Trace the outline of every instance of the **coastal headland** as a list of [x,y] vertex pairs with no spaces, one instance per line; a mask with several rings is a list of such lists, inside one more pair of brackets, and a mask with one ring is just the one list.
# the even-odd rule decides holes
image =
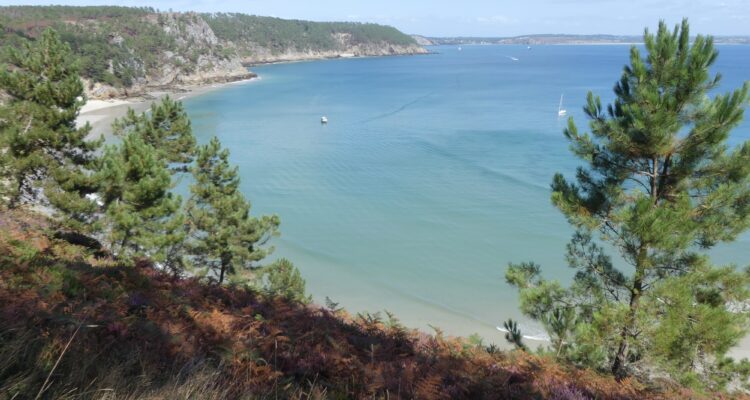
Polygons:
[[389,26],[363,23],[302,21],[228,13],[163,12],[154,9],[107,6],[76,7],[68,6],[0,6],[0,41],[16,47],[36,38],[48,27],[58,31],[79,59],[81,73],[88,100],[151,98],[155,92],[192,92],[198,87],[249,80],[258,76],[246,66],[269,63],[355,57],[424,54],[429,53],[411,37]]

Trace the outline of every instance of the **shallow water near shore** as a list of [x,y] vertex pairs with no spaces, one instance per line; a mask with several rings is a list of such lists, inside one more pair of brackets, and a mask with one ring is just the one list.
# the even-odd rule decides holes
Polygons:
[[[572,231],[561,214],[549,203],[549,184],[555,171],[571,175],[580,163],[571,154],[561,132],[566,121],[557,117],[559,98],[564,93],[564,106],[582,129],[587,125],[581,109],[588,89],[602,96],[604,103],[612,100],[612,88],[629,56],[627,46],[473,46],[432,48],[437,54],[423,56],[350,59],[253,67],[262,79],[250,85],[229,86],[184,100],[200,143],[215,135],[231,150],[233,162],[240,166],[243,190],[253,204],[254,214],[275,213],[281,217],[281,236],[273,240],[276,250],[271,258],[288,257],[301,269],[311,294],[318,303],[328,297],[352,312],[389,310],[408,326],[428,330],[431,324],[452,335],[481,334],[488,342],[503,343],[502,334],[494,328],[510,317],[523,320],[517,308],[517,292],[503,282],[506,263],[532,260],[541,264],[546,277],[567,280],[573,274],[564,263],[565,246]],[[719,46],[720,54],[715,70],[723,74],[719,93],[736,88],[750,78],[750,46]],[[713,250],[715,262],[750,264],[750,239],[747,235],[736,243]],[[731,144],[750,139],[750,125],[746,122],[733,132]],[[522,323],[526,334],[539,334],[531,325]],[[322,115],[329,117],[328,125],[319,124]]]

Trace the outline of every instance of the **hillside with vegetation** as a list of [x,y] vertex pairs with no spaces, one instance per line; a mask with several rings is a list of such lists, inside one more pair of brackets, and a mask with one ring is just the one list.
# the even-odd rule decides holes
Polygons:
[[478,339],[458,339],[423,334],[403,327],[393,315],[373,314],[350,315],[333,303],[321,307],[306,304],[282,292],[283,284],[256,289],[243,285],[223,286],[195,277],[180,277],[156,267],[151,260],[142,259],[133,264],[110,260],[90,249],[47,235],[55,223],[30,212],[0,211],[0,316],[3,322],[0,335],[0,398],[5,399],[258,399],[268,398],[301,399],[570,399],[682,399],[686,394],[698,399],[711,399],[710,395],[700,395],[661,383],[659,388],[630,380],[620,383],[597,372],[564,366],[548,356],[537,356],[521,351],[506,352],[484,344]]
[[[372,24],[307,22],[234,14],[206,14],[161,12],[151,8],[136,8],[108,6],[73,7],[67,6],[0,6],[0,42],[17,48],[37,39],[46,28],[55,28],[63,41],[68,43],[81,64],[80,73],[86,81],[86,91],[92,99],[140,95],[152,90],[248,79],[255,76],[243,64],[291,60],[422,53],[426,52],[409,37],[390,27]],[[7,60],[8,54],[1,54],[0,61]]]
[[45,7],[0,7],[0,25],[3,41],[18,46],[39,38],[44,29],[50,27],[59,32],[61,39],[69,45],[78,58],[88,94],[93,98],[104,98],[143,94],[148,90],[188,85],[233,81],[254,76],[241,65],[234,51],[221,44],[202,19],[197,14],[159,13],[149,8],[103,7],[75,7],[49,6]]
[[[325,306],[311,304],[301,274],[289,260],[267,261],[271,239],[280,233],[280,217],[256,214],[240,189],[241,176],[217,137],[198,145],[182,103],[166,97],[141,114],[132,111],[112,125],[113,143],[89,139],[90,126],[75,124],[85,98],[75,54],[53,29],[46,29],[37,40],[8,54],[9,64],[0,70],[0,89],[9,97],[0,107],[0,343],[0,399],[127,399],[142,398],[255,399],[259,398],[330,399],[745,399],[750,362],[729,359],[726,352],[747,334],[749,326],[750,271],[712,265],[704,250],[733,239],[750,227],[750,141],[734,149],[725,145],[730,132],[742,120],[750,95],[750,83],[729,93],[709,97],[719,80],[709,72],[718,55],[710,38],[701,37],[690,43],[687,21],[672,32],[662,23],[656,34],[645,34],[645,55],[637,47],[615,88],[615,104],[607,108],[591,93],[586,110],[592,133],[580,133],[571,118],[564,134],[584,163],[573,180],[560,174],[554,177],[552,200],[576,229],[565,258],[577,272],[569,287],[542,278],[542,268],[534,263],[510,264],[505,279],[519,289],[521,311],[544,326],[552,341],[531,350],[514,320],[504,323],[512,351],[484,344],[481,338],[447,338],[437,329],[433,336],[403,327],[391,313],[350,316],[330,299]],[[606,252],[617,248],[632,268],[621,271]],[[184,200],[174,189],[184,178],[188,184]],[[592,239],[596,233],[607,248]]]
[[202,14],[202,16],[221,40],[233,43],[244,63],[249,64],[282,61],[290,61],[319,58],[331,58],[351,56],[380,56],[400,54],[421,54],[426,52],[413,38],[391,27],[368,23],[338,22],[315,22],[227,13]]

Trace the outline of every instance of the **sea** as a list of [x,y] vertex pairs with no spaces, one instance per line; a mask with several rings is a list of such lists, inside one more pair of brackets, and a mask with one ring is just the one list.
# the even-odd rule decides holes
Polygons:
[[[229,86],[184,100],[200,143],[216,135],[231,152],[231,161],[239,167],[242,191],[252,203],[254,215],[277,214],[281,218],[280,236],[270,240],[275,252],[264,262],[286,257],[300,269],[315,302],[323,305],[328,298],[353,314],[392,312],[403,324],[423,331],[465,336],[477,333],[488,343],[503,344],[503,333],[495,328],[509,318],[517,319],[525,335],[543,340],[543,330],[520,314],[517,291],[505,283],[504,274],[509,262],[533,261],[541,265],[544,277],[569,282],[574,272],[564,262],[565,247],[573,231],[559,211],[550,203],[550,183],[556,171],[571,177],[582,162],[572,155],[562,132],[570,116],[582,131],[588,128],[582,108],[589,90],[600,96],[605,104],[613,100],[613,88],[629,58],[629,45],[512,46],[435,46],[430,55],[343,59],[252,67],[259,80]],[[750,46],[722,46],[713,71],[723,75],[715,94],[731,91],[750,78]],[[750,265],[750,234],[733,243],[719,246],[711,252],[716,264]],[[745,122],[731,133],[731,146],[750,139],[750,123]],[[561,101],[567,117],[557,116]],[[322,115],[330,122],[321,125]]]

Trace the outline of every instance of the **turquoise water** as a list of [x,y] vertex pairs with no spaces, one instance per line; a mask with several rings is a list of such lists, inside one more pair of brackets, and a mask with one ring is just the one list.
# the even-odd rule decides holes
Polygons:
[[[301,270],[316,301],[329,297],[353,312],[390,310],[409,326],[427,329],[429,323],[451,334],[466,335],[477,332],[488,340],[502,342],[502,335],[493,328],[508,317],[519,318],[516,292],[505,284],[503,276],[507,262],[533,260],[541,264],[547,277],[569,279],[571,272],[564,263],[563,252],[572,230],[549,202],[549,183],[554,172],[573,173],[578,161],[571,156],[561,132],[565,121],[556,117],[560,95],[565,94],[564,106],[582,127],[586,123],[581,110],[587,90],[593,90],[609,102],[613,86],[628,58],[627,46],[538,46],[529,50],[524,46],[465,46],[462,51],[452,47],[433,47],[438,54],[424,56],[354,59],[254,67],[262,80],[230,86],[185,101],[200,142],[216,134],[232,153],[232,161],[241,167],[242,189],[252,201],[255,213],[276,213],[282,218],[281,237],[274,239],[275,257],[289,257]],[[724,75],[721,91],[736,87],[750,77],[750,47],[723,46],[716,69]],[[750,263],[748,238],[715,252],[719,262]],[[750,125],[744,123],[732,140],[750,139]],[[319,124],[322,114],[329,116],[329,125]]]

